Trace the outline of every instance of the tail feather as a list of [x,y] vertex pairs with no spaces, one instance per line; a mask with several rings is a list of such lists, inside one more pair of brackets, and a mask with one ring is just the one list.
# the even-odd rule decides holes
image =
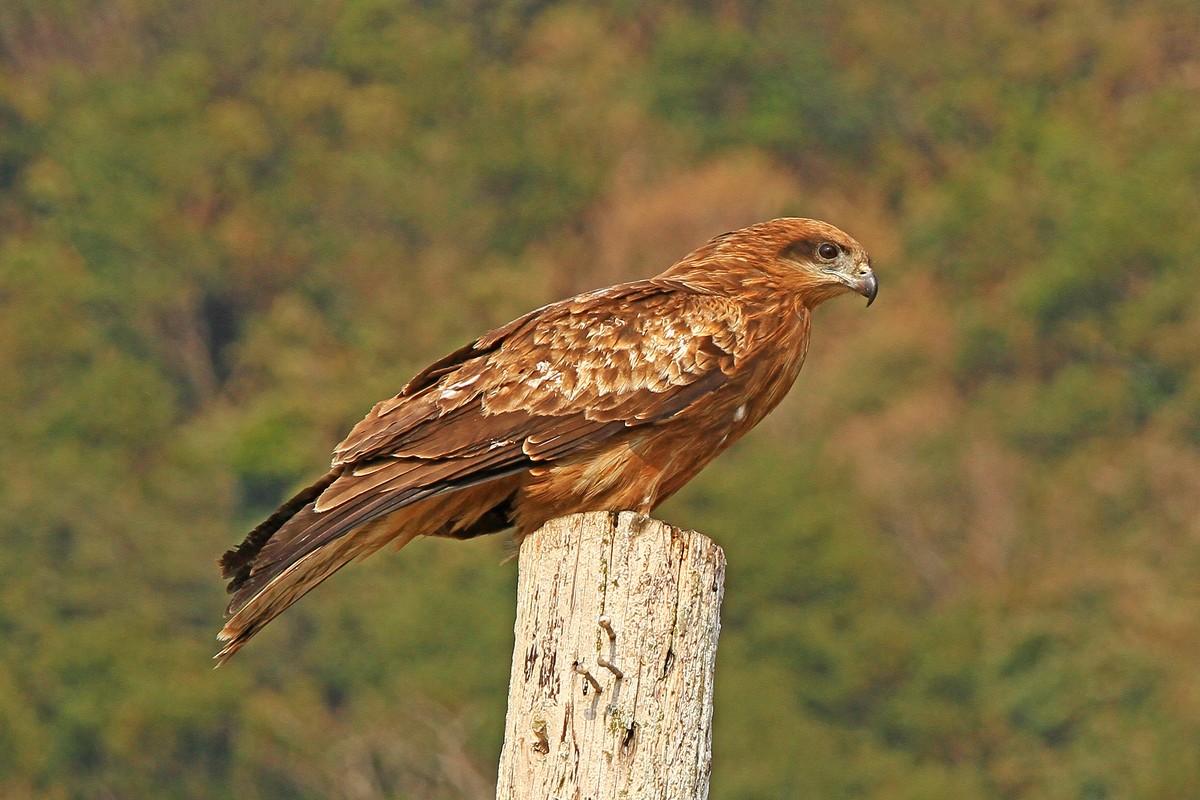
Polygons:
[[[342,537],[306,554],[275,575],[265,586],[259,589],[235,611],[217,636],[219,640],[226,643],[214,657],[218,666],[222,665],[268,623],[304,595],[368,549],[368,544],[376,542],[375,527],[390,527],[388,519],[377,519],[361,527],[355,537]],[[413,539],[417,533],[411,532],[392,539],[398,549]],[[384,542],[392,538],[385,534]]]
[[324,551],[331,557],[338,550],[332,546],[343,541],[353,531],[352,541],[362,541],[369,523],[385,516],[403,501],[414,497],[417,493],[412,490],[380,492],[359,505],[349,505],[323,512],[316,510],[314,500],[300,509],[265,543],[227,588],[232,595],[226,614],[235,614],[273,583],[290,574],[293,568],[316,553]]
[[370,554],[390,542],[398,549],[420,535],[468,538],[501,530],[511,524],[511,504],[519,479],[518,466],[507,470],[424,486],[409,485],[407,472],[400,486],[390,487],[385,483],[338,506],[317,511],[321,493],[339,476],[334,471],[284,505],[269,521],[255,529],[239,547],[226,553],[220,562],[232,597],[226,612],[229,617],[218,638],[227,643],[215,658],[220,666],[277,615],[353,559]]
[[338,466],[316,482],[298,493],[281,506],[248,534],[241,544],[225,552],[218,560],[222,578],[229,580],[227,591],[233,594],[249,579],[253,562],[266,544],[282,527],[307,505],[311,503],[344,472],[344,466]]

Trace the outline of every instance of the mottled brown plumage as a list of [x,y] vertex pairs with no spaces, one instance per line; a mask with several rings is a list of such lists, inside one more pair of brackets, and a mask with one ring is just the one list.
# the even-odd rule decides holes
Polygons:
[[808,348],[810,310],[828,298],[854,290],[873,301],[877,285],[866,251],[845,233],[820,221],[788,218],[762,223],[717,237],[657,277],[584,294],[533,311],[430,365],[393,397],[376,405],[335,450],[331,472],[289,501],[219,561],[232,598],[217,660],[225,661],[271,619],[349,561],[392,543],[398,548],[420,535],[468,538],[514,527],[517,541],[552,518],[584,510],[652,510],[775,407],[795,381]]

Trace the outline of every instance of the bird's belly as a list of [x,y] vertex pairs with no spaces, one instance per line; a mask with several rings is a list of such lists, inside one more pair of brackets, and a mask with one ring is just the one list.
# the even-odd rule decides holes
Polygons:
[[575,457],[533,468],[516,496],[515,513],[518,540],[551,519],[573,513],[600,510],[631,510],[648,513],[699,473],[712,460],[745,434],[776,406],[794,382],[803,359],[802,353],[773,369],[745,374],[666,422],[627,432],[627,438]]

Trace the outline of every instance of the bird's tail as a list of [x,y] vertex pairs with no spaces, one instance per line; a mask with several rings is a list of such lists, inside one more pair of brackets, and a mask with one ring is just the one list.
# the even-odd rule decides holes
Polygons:
[[240,546],[225,553],[219,561],[232,598],[226,612],[230,617],[217,638],[227,643],[215,658],[222,664],[272,619],[351,560],[371,553],[391,542],[398,549],[420,535],[467,538],[505,528],[511,524],[509,512],[517,474],[525,465],[510,465],[495,473],[475,474],[456,480],[446,480],[445,472],[459,469],[458,463],[416,459],[396,460],[359,471],[336,469],[294,497],[248,535]]
[[[388,525],[387,520],[376,520],[361,527],[354,536],[341,537],[308,552],[281,570],[273,570],[269,581],[260,588],[251,587],[252,592],[247,599],[236,595],[229,609],[231,616],[217,636],[225,644],[215,657],[219,667],[251,639],[258,631],[292,604],[355,558],[367,554],[389,540],[398,549],[416,537],[416,532],[380,539],[372,535],[374,525]],[[306,522],[305,517],[313,514],[310,506],[298,513],[296,522]]]
[[227,592],[234,593],[249,579],[253,562],[270,539],[290,520],[307,505],[312,502],[342,474],[344,467],[340,466],[333,469],[313,484],[298,493],[287,501],[248,534],[241,544],[225,552],[218,560],[222,578],[229,581]]

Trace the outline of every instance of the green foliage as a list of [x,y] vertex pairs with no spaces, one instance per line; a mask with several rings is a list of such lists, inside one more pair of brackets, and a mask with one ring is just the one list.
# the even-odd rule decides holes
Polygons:
[[654,108],[664,119],[697,139],[703,149],[751,145],[769,150],[786,162],[803,162],[809,149],[821,149],[824,157],[858,158],[873,138],[869,128],[884,112],[877,106],[880,100],[859,91],[845,79],[836,62],[839,53],[822,39],[836,35],[831,19],[804,3],[770,4],[730,19],[701,15],[667,15],[651,48],[647,84],[651,88]]
[[1172,799],[1200,794],[1200,634],[1194,584],[1200,561],[1200,314],[1193,299],[1200,254],[1200,104],[1196,93],[1197,10],[1179,2],[824,4],[810,1],[648,4],[368,0],[269,3],[67,0],[0,7],[0,453],[0,797],[75,800],[112,797],[486,797],[500,743],[515,581],[503,542],[425,542],[349,569],[274,623],[225,670],[208,669],[223,599],[212,560],[288,493],[320,473],[338,437],[428,360],[544,301],[660,265],[711,235],[778,211],[830,218],[872,248],[885,291],[869,314],[836,302],[818,312],[812,355],[793,396],[760,429],[662,509],[660,516],[715,536],[730,560],[717,692],[713,797]]

